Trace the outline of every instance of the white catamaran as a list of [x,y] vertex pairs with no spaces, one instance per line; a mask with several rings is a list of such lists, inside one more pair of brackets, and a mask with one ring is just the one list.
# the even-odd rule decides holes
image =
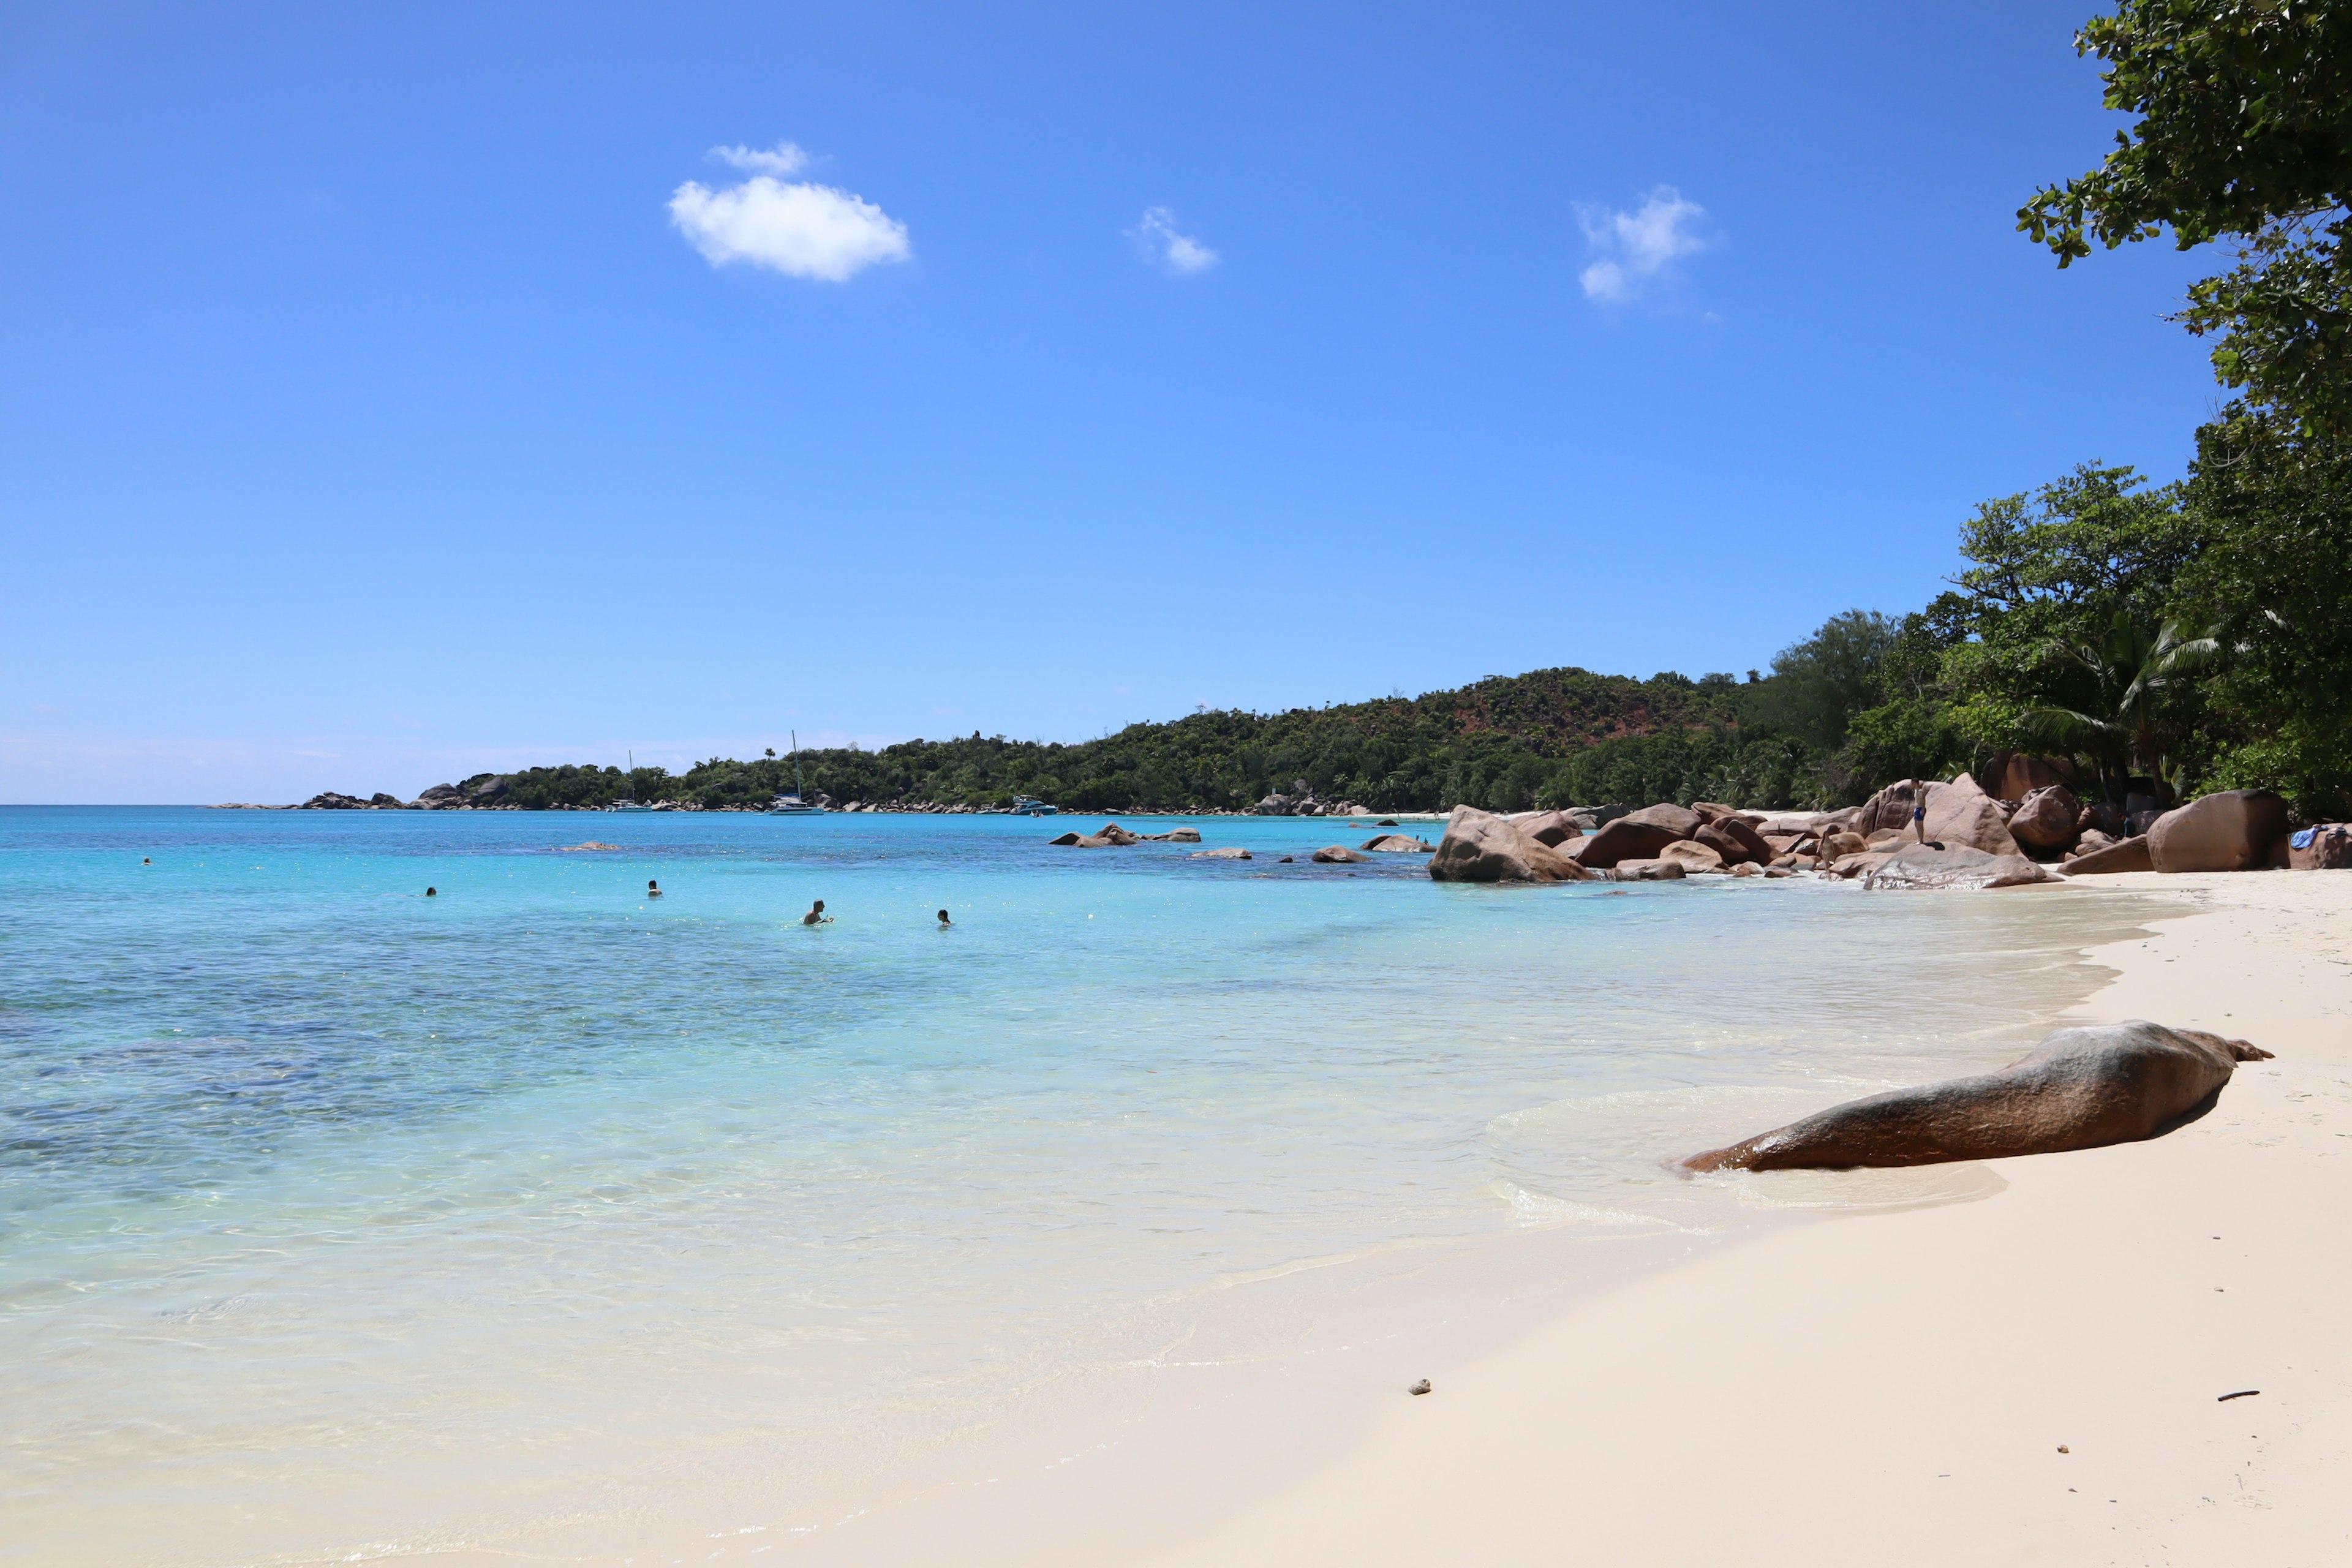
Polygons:
[[634,794],[634,751],[627,752],[629,763],[628,787],[629,793],[623,800],[613,803],[604,809],[613,812],[652,812],[658,808],[654,805],[637,803]]
[[776,795],[767,812],[772,815],[825,815],[826,808],[821,805],[807,804],[804,799],[804,787],[797,757],[797,743],[796,731],[788,731],[792,738],[792,752],[795,779],[795,790],[793,794]]

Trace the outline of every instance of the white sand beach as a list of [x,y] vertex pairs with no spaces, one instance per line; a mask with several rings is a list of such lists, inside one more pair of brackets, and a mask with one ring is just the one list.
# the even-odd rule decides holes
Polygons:
[[[2093,900],[2126,892],[2177,898],[2185,916],[2094,956],[2117,974],[2063,1023],[2147,1018],[2252,1039],[2277,1059],[2242,1066],[2210,1115],[2147,1143],[1993,1163],[2008,1188],[1985,1202],[1847,1217],[1764,1234],[1581,1305],[1507,1350],[1448,1374],[1427,1398],[1403,1393],[1343,1459],[1179,1551],[1138,1555],[1159,1568],[1241,1568],[1249,1564],[2194,1563],[2317,1565],[2352,1561],[2352,875],[2276,874],[2112,877],[2056,889],[1962,896]],[[1903,1005],[1900,955],[1883,955],[1889,1006]]]

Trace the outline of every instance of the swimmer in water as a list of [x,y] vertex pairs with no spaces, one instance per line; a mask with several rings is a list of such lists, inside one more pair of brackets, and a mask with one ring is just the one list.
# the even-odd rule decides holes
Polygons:
[[649,879],[646,897],[651,898],[658,898],[664,896],[656,880]]
[[142,858],[142,865],[152,865],[152,858]]
[[815,900],[811,910],[802,918],[801,923],[804,926],[812,927],[824,923],[832,923],[832,917],[825,915],[824,900]]
[[425,896],[428,898],[437,897],[437,889],[429,885],[426,890]]
[[936,912],[940,929],[948,929],[951,927],[951,923],[949,911],[945,909],[940,909]]

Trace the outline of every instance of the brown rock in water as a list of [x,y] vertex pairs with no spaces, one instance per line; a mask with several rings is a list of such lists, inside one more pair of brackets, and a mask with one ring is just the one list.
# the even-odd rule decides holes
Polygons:
[[591,840],[572,846],[559,847],[559,852],[589,851],[617,851],[621,847],[613,844]]
[[1081,836],[1072,830],[1047,841],[1052,846],[1078,846],[1081,842]]
[[1153,842],[1199,843],[1202,840],[1199,830],[1188,826],[1172,829],[1165,833],[1138,836],[1141,841]]
[[1340,845],[1332,845],[1319,848],[1313,853],[1311,858],[1315,863],[1335,864],[1360,863],[1368,861],[1370,857],[1363,853]]
[[1618,861],[1608,873],[1612,879],[1622,881],[1683,879],[1688,875],[1687,868],[1679,860],[1662,858],[1641,858]]
[[1419,838],[1401,834],[1388,834],[1376,837],[1360,847],[1365,851],[1379,853],[1432,853],[1434,847]]
[[1104,844],[1121,847],[1129,846],[1140,841],[1139,837],[1121,827],[1115,823],[1108,823],[1091,837]]
[[1991,889],[2055,882],[2062,879],[2024,856],[1997,856],[1962,845],[1941,848],[1915,845],[1900,849],[1865,875],[1863,885],[1866,889]]
[[1722,856],[1711,847],[1696,839],[1677,841],[1665,846],[1659,853],[1657,859],[1677,861],[1683,865],[1687,874],[1722,871],[1726,863]]
[[2308,830],[2309,841],[2300,846],[2290,844],[2288,865],[2293,869],[2352,868],[2352,829],[2341,825],[2322,825]]
[[1478,882],[1529,881],[1550,882],[1582,879],[1591,875],[1581,865],[1518,831],[1514,825],[1501,816],[1465,805],[1454,807],[1429,867],[1429,875],[1436,880]]
[[2028,851],[2062,852],[2072,846],[2081,832],[2082,807],[2072,793],[2063,784],[2050,784],[2032,791],[2026,795],[2006,825],[2012,837]]
[[1210,858],[1244,860],[1253,859],[1251,852],[1240,847],[1223,847],[1214,849],[1207,850],[1191,855],[1189,858]]
[[1557,846],[1565,840],[1581,836],[1582,830],[1575,822],[1560,812],[1556,810],[1514,819],[1512,824],[1517,830],[1549,847]]
[[2158,1137],[2210,1109],[2240,1060],[2266,1059],[2272,1053],[2209,1034],[2133,1021],[2120,1025],[2065,1029],[2053,1034],[2025,1058],[1994,1073],[1948,1080],[1864,1098],[1683,1162],[1694,1171],[1905,1166],[2077,1150]]
[[2063,862],[2062,870],[2069,877],[2087,875],[2116,874],[2154,870],[2147,837],[2140,835]]
[[2244,790],[2210,794],[2158,817],[2147,833],[2154,869],[2168,872],[2237,871],[2261,868],[2269,863],[2273,843],[2288,831],[2289,815],[2285,801],[2272,791]]

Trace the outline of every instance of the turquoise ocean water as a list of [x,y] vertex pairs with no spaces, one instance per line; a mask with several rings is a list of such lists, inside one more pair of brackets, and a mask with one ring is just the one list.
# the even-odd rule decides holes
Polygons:
[[[2059,896],[1875,896],[1811,883],[1746,881],[1501,889],[1433,885],[1417,856],[1315,868],[1308,851],[1370,833],[1307,820],[1196,818],[1208,844],[1086,851],[1045,845],[1076,818],[240,812],[0,807],[0,1562],[309,1563],[493,1538],[646,1494],[723,1452],[733,1506],[769,1521],[844,1505],[912,1451],[1006,1417],[1039,1390],[1159,1354],[1235,1283],[1328,1258],[1536,1229],[1556,1237],[1736,1225],[1746,1198],[1674,1177],[1669,1159],[1849,1093],[2006,1057],[2087,983],[2085,906]],[[1248,863],[1191,860],[1192,849],[1240,842]],[[816,897],[836,923],[796,925]]]

